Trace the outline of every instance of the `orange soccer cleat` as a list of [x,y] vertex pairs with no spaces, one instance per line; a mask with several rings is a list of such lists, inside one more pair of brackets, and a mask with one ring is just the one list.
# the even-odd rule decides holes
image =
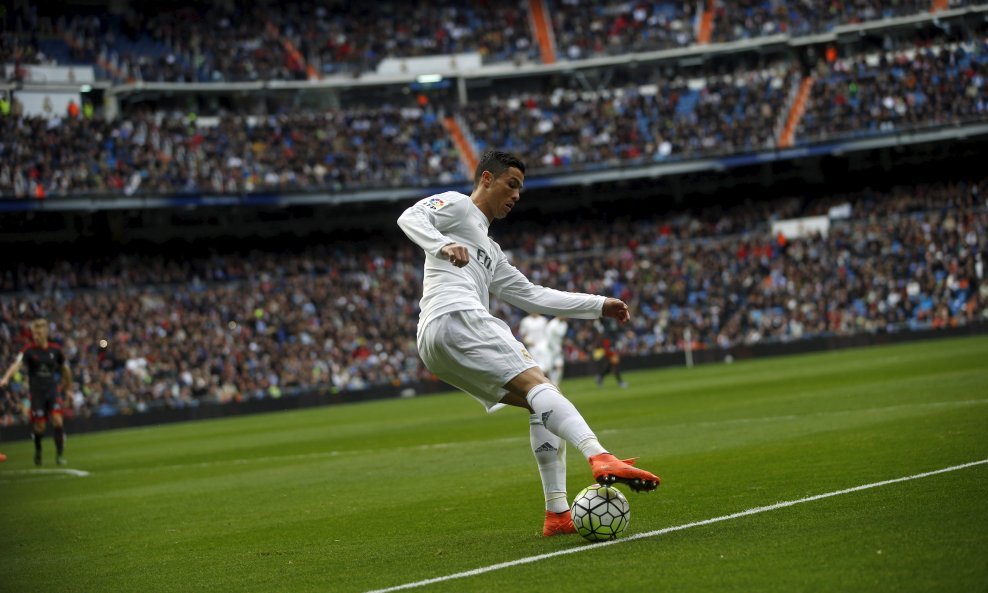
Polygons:
[[602,453],[590,457],[589,460],[595,480],[601,485],[606,486],[616,483],[622,483],[627,485],[636,492],[656,490],[661,481],[659,477],[647,471],[633,467],[636,458],[621,460],[609,453]]
[[572,521],[570,510],[563,511],[558,513],[547,510],[545,520],[543,531],[543,536],[550,536],[577,533],[576,529]]
[[0,462],[3,462],[7,460],[7,456],[5,454],[1,453],[0,454]]

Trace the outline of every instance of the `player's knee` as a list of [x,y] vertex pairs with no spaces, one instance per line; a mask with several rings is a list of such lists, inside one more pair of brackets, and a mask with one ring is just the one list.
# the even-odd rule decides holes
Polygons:
[[536,387],[543,384],[553,384],[539,369],[530,369],[531,372],[527,372],[517,377],[506,385],[509,393],[519,397],[523,400],[527,402],[529,393]]
[[532,409],[527,400],[524,396],[514,393],[509,391],[499,402],[507,405],[519,407],[527,409],[531,414]]

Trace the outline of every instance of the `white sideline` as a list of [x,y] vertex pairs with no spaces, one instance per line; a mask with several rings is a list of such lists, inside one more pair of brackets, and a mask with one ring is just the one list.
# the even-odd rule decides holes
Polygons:
[[976,461],[913,475],[881,481],[793,500],[780,502],[766,506],[758,507],[727,515],[632,535],[624,538],[537,555],[443,576],[365,592],[367,593],[384,593],[415,588],[451,580],[468,577],[560,556],[599,549],[604,547],[657,536],[673,532],[720,522],[841,495],[954,471],[988,463],[988,459]]
[[5,471],[0,476],[24,476],[47,475],[72,475],[78,477],[85,477],[91,474],[87,471],[67,468],[62,468],[60,469],[35,469],[17,470]]

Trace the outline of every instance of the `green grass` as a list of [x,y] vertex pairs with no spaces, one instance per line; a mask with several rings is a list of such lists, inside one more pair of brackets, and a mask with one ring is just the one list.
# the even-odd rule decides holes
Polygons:
[[[469,396],[451,394],[72,436],[67,444],[68,467],[91,472],[87,477],[35,473],[28,439],[12,441],[18,430],[7,428],[2,449],[11,459],[0,466],[0,591],[140,592],[221,591],[359,592],[403,584],[566,549],[582,551],[414,589],[422,592],[501,591],[521,592],[736,591],[988,591],[988,464],[603,547],[585,543],[577,536],[541,538],[542,491],[528,442],[527,415],[511,408],[489,416]],[[630,389],[598,388],[590,380],[565,380],[563,386],[607,447],[618,455],[636,455],[665,481],[656,494],[632,496],[630,536],[759,507],[988,458],[988,338],[980,337],[629,374]],[[592,482],[586,462],[570,447],[569,494]],[[49,436],[44,469],[55,469]]]

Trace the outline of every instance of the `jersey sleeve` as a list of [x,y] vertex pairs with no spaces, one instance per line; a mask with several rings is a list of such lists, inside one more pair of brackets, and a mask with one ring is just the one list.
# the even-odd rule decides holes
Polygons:
[[491,285],[491,292],[499,299],[528,312],[535,312],[555,316],[560,316],[583,319],[595,319],[600,317],[605,297],[597,295],[561,291],[534,284],[509,262],[502,252],[498,248],[498,262]]
[[397,221],[398,225],[407,236],[427,253],[436,257],[441,257],[440,251],[444,246],[456,242],[443,234],[439,229],[441,218],[445,218],[456,205],[445,200],[440,196],[431,196],[420,201],[405,210],[399,217]]

